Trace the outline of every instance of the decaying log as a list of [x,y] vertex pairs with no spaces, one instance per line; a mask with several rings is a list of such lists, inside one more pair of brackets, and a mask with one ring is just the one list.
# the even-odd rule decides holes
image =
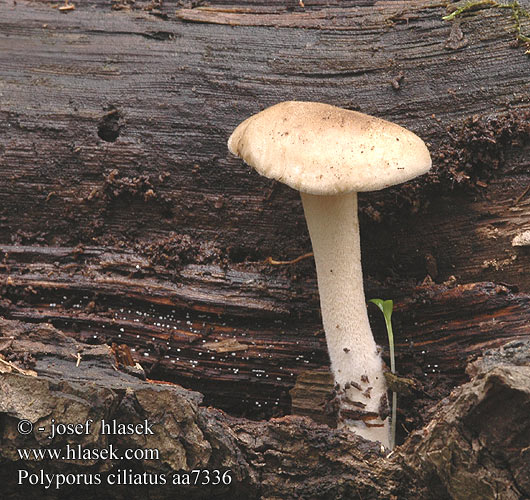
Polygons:
[[485,498],[521,499],[530,497],[530,422],[528,415],[530,410],[529,391],[530,386],[529,343],[514,341],[503,348],[486,351],[484,357],[469,365],[467,369],[473,380],[454,391],[447,399],[441,401],[434,409],[434,418],[425,428],[413,435],[398,452],[417,475],[418,483],[431,483],[427,488],[431,490],[420,493],[420,498],[480,499]]
[[[508,371],[466,374],[465,367],[487,349],[530,336],[530,253],[524,236],[530,229],[530,90],[528,48],[516,39],[516,22],[510,9],[490,8],[488,1],[452,21],[443,21],[447,5],[433,0],[378,2],[367,1],[241,2],[112,1],[84,0],[65,12],[44,1],[0,3],[0,316],[23,323],[2,323],[4,335],[25,337],[0,339],[2,388],[12,396],[0,399],[3,440],[1,478],[12,481],[16,418],[56,419],[68,400],[79,417],[90,406],[95,417],[139,418],[145,415],[168,428],[152,442],[174,456],[166,471],[202,466],[233,469],[238,488],[228,493],[235,498],[392,498],[417,493],[416,498],[462,498],[462,488],[506,498],[528,495],[528,482],[517,460],[528,456],[522,447],[519,458],[503,445],[526,433],[519,413],[497,416],[513,398],[525,406],[524,381]],[[303,385],[301,374],[328,369],[312,258],[284,266],[270,266],[270,258],[288,261],[311,251],[298,193],[252,173],[226,150],[226,139],[241,120],[270,104],[287,99],[318,100],[379,116],[406,126],[427,141],[434,161],[431,175],[386,191],[360,195],[363,262],[367,297],[393,298],[398,372],[417,381],[417,392],[399,399],[399,435],[408,459],[399,452],[389,461],[351,437],[300,417],[284,417],[304,407],[317,419],[324,387],[291,401],[290,390]],[[107,345],[126,345],[142,368],[118,374]],[[511,424],[515,434],[503,435],[476,419],[487,411]],[[370,309],[377,343],[386,346],[386,334],[380,313]],[[447,456],[433,453],[439,442],[450,440],[464,451]],[[473,477],[447,467],[446,459],[476,471]],[[191,488],[189,498],[210,498],[215,491]],[[140,381],[141,375],[187,388]],[[264,423],[234,418],[283,418]],[[521,15],[519,29],[529,32],[528,19]]]
[[[276,101],[295,98],[325,101],[390,119],[410,128],[430,144],[434,165],[433,174],[418,182],[360,197],[362,239],[367,295],[395,299],[400,371],[418,376],[435,371],[448,376],[446,388],[462,382],[464,362],[460,350],[473,355],[499,337],[512,338],[529,334],[518,318],[527,313],[530,255],[525,246],[512,247],[512,240],[529,229],[529,64],[524,45],[515,46],[515,26],[508,9],[481,8],[448,23],[445,6],[436,1],[384,2],[306,2],[287,7],[283,2],[193,5],[168,2],[105,2],[86,0],[64,15],[46,3],[24,1],[0,6],[0,313],[8,318],[51,323],[76,339],[98,343],[127,343],[151,377],[173,381],[203,392],[208,403],[240,415],[271,416],[290,412],[289,391],[302,371],[327,368],[312,258],[285,267],[266,264],[267,257],[288,260],[309,252],[310,245],[297,193],[253,174],[226,151],[226,140],[233,127],[248,115]],[[439,285],[454,276],[462,287],[418,300],[416,286],[428,275]],[[234,339],[247,350],[208,352],[200,344]],[[379,344],[386,345],[385,334],[376,314],[376,333]],[[245,383],[245,396],[234,398],[233,383]],[[505,323],[502,329],[493,328],[492,320]]]
[[[260,279],[247,285],[255,289],[279,270],[261,269],[258,263],[269,257],[291,259],[310,250],[298,194],[255,175],[226,151],[226,140],[236,123],[268,104],[292,98],[321,100],[387,118],[410,128],[430,144],[436,171],[425,181],[361,197],[364,262],[367,273],[380,281],[392,276],[401,281],[420,280],[432,271],[441,282],[455,274],[466,283],[486,280],[514,282],[529,292],[528,251],[511,247],[512,239],[529,228],[528,118],[530,86],[525,45],[515,46],[514,22],[508,9],[480,9],[449,23],[441,18],[447,13],[444,4],[433,0],[403,2],[305,2],[305,8],[275,0],[264,7],[249,2],[236,5],[214,2],[201,9],[184,9],[172,2],[128,5],[129,10],[112,11],[107,2],[88,0],[77,3],[75,11],[64,15],[45,3],[24,1],[0,7],[0,133],[0,241],[37,247],[91,245],[125,248],[174,272],[183,265],[215,261],[231,271],[242,266],[257,272]],[[457,30],[461,31],[468,44],[445,46]],[[307,284],[294,285],[307,291]]]
[[[220,318],[208,310],[220,295],[219,281],[237,279],[241,283],[250,278],[249,274],[230,274],[212,266],[196,267],[195,276],[189,273],[189,283],[168,287],[161,279],[163,268],[145,270],[135,277],[137,261],[116,263],[104,251],[86,248],[79,264],[74,261],[71,253],[74,249],[47,249],[54,262],[73,263],[70,276],[57,265],[43,263],[46,257],[39,256],[39,265],[25,263],[30,257],[25,248],[4,247],[6,267],[10,269],[9,282],[5,287],[2,314],[19,319],[50,322],[73,337],[93,343],[125,343],[132,347],[134,355],[151,378],[173,381],[204,393],[207,403],[234,413],[257,418],[292,413],[289,393],[301,373],[327,368],[328,363],[324,337],[318,325],[317,298],[312,298],[311,318],[292,318],[288,307],[309,309],[307,305],[289,302],[289,278],[285,277],[263,291],[278,307],[271,311],[245,309],[247,316],[226,313]],[[516,292],[507,286],[490,283],[462,285],[449,282],[441,285],[425,284],[412,290],[395,304],[394,321],[398,372],[417,378],[422,388],[420,393],[404,399],[400,409],[403,425],[401,437],[424,423],[424,410],[466,379],[465,368],[468,359],[476,356],[486,348],[497,346],[506,341],[528,336],[530,295]],[[371,310],[377,342],[384,346],[386,333],[380,314],[375,307]],[[254,303],[254,291],[242,287],[235,300],[247,305]],[[187,313],[173,304],[187,303],[204,312]],[[214,344],[226,345],[226,341],[237,342],[236,346],[217,349]],[[92,269],[89,278],[75,269]],[[244,391],[236,394],[233,389],[240,386]]]
[[[471,381],[456,389],[432,410],[429,424],[416,432],[390,456],[383,454],[378,445],[314,422],[306,417],[286,417],[259,422],[233,418],[215,409],[201,406],[201,395],[174,385],[142,381],[116,370],[114,357],[109,348],[83,344],[65,336],[48,324],[35,325],[0,320],[1,355],[23,366],[29,365],[38,373],[34,376],[11,373],[0,373],[0,478],[6,500],[25,498],[93,498],[96,490],[98,496],[119,499],[131,498],[131,482],[136,481],[133,498],[212,498],[271,499],[328,498],[374,499],[378,498],[473,499],[485,498],[516,499],[530,495],[530,423],[527,418],[530,407],[530,342],[517,341],[487,352],[484,357],[469,366]],[[126,449],[159,450],[157,460],[21,460],[17,449],[67,448],[106,449],[111,443],[120,454]],[[220,470],[231,484],[194,486],[162,484],[164,476],[168,483],[182,479],[193,469]],[[153,435],[101,435],[102,421],[152,425]],[[56,423],[83,423],[92,418],[93,425],[89,434],[48,437],[54,418]],[[47,474],[53,487],[47,488],[16,483],[25,474]],[[56,486],[62,475],[77,474],[79,484]],[[16,428],[24,418],[33,424],[34,431],[22,436]],[[108,485],[120,471],[126,470],[122,485]],[[84,486],[83,482],[96,477],[100,477],[101,485]],[[82,361],[75,366],[78,353]]]
[[329,406],[332,400],[335,383],[332,373],[328,370],[314,370],[300,373],[297,378],[295,386],[290,390],[291,402],[291,413],[295,415],[305,415],[310,417],[318,423],[324,423],[331,427],[337,427],[337,410]]

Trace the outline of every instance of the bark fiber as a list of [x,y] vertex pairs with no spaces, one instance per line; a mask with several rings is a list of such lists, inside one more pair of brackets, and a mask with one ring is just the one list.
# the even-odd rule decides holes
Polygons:
[[[12,480],[18,467],[13,452],[21,438],[14,431],[18,417],[34,421],[87,415],[153,419],[161,427],[156,442],[167,451],[168,462],[136,466],[176,472],[196,465],[233,469],[237,488],[228,491],[193,488],[183,493],[191,498],[350,498],[421,498],[462,498],[471,490],[482,498],[528,498],[528,429],[520,411],[528,408],[528,373],[501,356],[471,375],[465,368],[485,352],[509,342],[526,342],[530,334],[530,252],[526,246],[512,246],[512,239],[530,229],[530,61],[525,44],[516,42],[516,22],[510,9],[478,8],[449,22],[442,19],[452,7],[436,1],[191,2],[85,0],[66,13],[50,2],[0,2],[0,311],[2,327],[1,351],[8,363],[38,372],[38,378],[14,372],[1,374],[2,478]],[[366,297],[393,298],[398,372],[415,380],[415,393],[399,396],[399,450],[388,460],[350,436],[290,413],[307,413],[325,422],[327,353],[321,324],[313,259],[306,258],[287,266],[272,266],[265,259],[288,260],[312,251],[298,193],[255,174],[227,151],[226,140],[237,123],[270,104],[289,99],[321,101],[375,115],[409,128],[425,140],[431,151],[434,170],[423,178],[395,188],[359,195],[362,255]],[[141,382],[141,369],[115,372],[110,344],[140,364],[149,378],[183,386]],[[380,312],[369,306],[376,343],[386,347],[386,333]],[[148,498],[166,498],[164,490],[150,489]],[[521,33],[530,32],[528,20],[521,16]],[[325,374],[308,384],[307,372]],[[55,463],[56,470],[73,470],[71,464]],[[455,447],[435,448],[450,439]]]

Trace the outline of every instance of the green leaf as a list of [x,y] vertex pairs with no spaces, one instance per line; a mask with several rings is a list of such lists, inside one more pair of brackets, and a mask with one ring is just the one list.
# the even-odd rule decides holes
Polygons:
[[393,310],[393,300],[374,299],[370,299],[369,303],[370,302],[374,303],[382,312],[387,322],[390,322]]
[[[391,374],[395,374],[395,363],[394,342],[391,318],[393,309],[393,300],[370,299],[370,302],[374,303],[383,313],[387,330],[390,354]],[[393,391],[392,398],[392,405],[391,428],[390,448],[393,449],[395,444],[397,409],[397,393]]]
[[370,298],[370,302],[374,303],[382,312],[384,316],[389,342],[390,357],[391,367],[391,372],[395,374],[395,364],[394,347],[394,343],[393,332],[391,319],[393,308],[393,300],[371,299]]

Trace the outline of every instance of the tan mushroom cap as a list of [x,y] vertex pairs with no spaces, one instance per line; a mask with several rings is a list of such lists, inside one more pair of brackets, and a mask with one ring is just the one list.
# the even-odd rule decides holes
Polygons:
[[407,181],[428,171],[431,166],[430,155],[424,142],[413,133],[393,123],[357,112],[321,103],[288,101],[270,107],[242,122],[234,131],[228,141],[229,150],[240,157],[262,175],[280,181],[301,192],[322,195],[378,190]]

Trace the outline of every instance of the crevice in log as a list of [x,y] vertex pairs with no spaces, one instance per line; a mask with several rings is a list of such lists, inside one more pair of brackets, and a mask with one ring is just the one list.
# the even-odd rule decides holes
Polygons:
[[[301,373],[328,368],[327,352],[318,314],[316,291],[310,296],[299,296],[299,305],[293,301],[289,281],[261,283],[236,274],[223,283],[228,292],[219,296],[219,279],[227,274],[208,266],[187,266],[181,272],[192,281],[177,288],[161,280],[163,270],[148,268],[145,273],[135,268],[146,262],[132,254],[113,255],[96,248],[84,247],[82,256],[73,249],[44,249],[41,256],[33,247],[3,247],[8,278],[2,289],[4,316],[31,322],[50,322],[72,337],[93,344],[127,343],[131,348],[134,359],[142,365],[150,378],[175,382],[204,394],[207,403],[233,414],[258,419],[291,413],[290,391]],[[402,291],[403,297],[394,297],[397,364],[399,374],[417,379],[421,385],[420,394],[402,398],[400,440],[408,433],[424,424],[426,411],[453,388],[466,380],[464,369],[467,359],[503,342],[527,336],[526,318],[530,311],[530,297],[499,284],[483,283],[463,285],[450,282],[442,285],[430,284]],[[386,346],[384,325],[372,309],[372,322],[378,344]],[[61,270],[75,254],[78,269],[70,277]],[[237,348],[219,353],[211,343],[236,342]],[[246,388],[242,394],[233,392],[234,383]],[[54,262],[63,261],[59,268],[45,262]],[[263,301],[264,289],[270,294],[267,302]],[[45,263],[35,264],[36,255]],[[369,287],[367,297],[376,293]],[[230,306],[235,294],[238,302]]]
[[[468,491],[487,496],[496,484],[503,499],[528,495],[528,468],[517,466],[517,455],[497,444],[511,439],[479,419],[516,401],[526,411],[523,389],[510,385],[511,367],[490,374],[464,371],[468,360],[509,341],[529,338],[530,251],[511,243],[530,229],[528,116],[529,106],[528,56],[513,44],[513,20],[493,9],[469,15],[459,24],[442,21],[447,6],[434,1],[390,2],[319,0],[286,6],[282,0],[264,2],[82,1],[66,15],[46,3],[21,1],[0,6],[0,315],[23,323],[8,327],[31,336],[33,344],[9,350],[11,339],[0,341],[7,362],[40,373],[31,383],[19,373],[1,374],[2,388],[15,390],[21,406],[32,393],[43,405],[81,399],[98,414],[140,418],[144,411],[176,432],[162,437],[175,470],[200,464],[234,469],[238,488],[231,498],[431,498],[469,498]],[[266,257],[288,261],[311,250],[298,193],[258,176],[226,151],[226,138],[241,120],[267,106],[288,99],[317,100],[382,117],[409,128],[427,141],[436,167],[431,177],[390,190],[360,195],[362,247],[366,297],[393,298],[398,372],[417,381],[417,393],[399,398],[399,439],[409,455],[382,462],[377,451],[344,434],[292,415],[290,391],[308,372],[325,371],[328,364],[312,258],[281,267],[265,264]],[[149,377],[167,384],[153,384],[114,371],[107,345],[126,344]],[[13,436],[15,423],[31,406],[7,408],[0,397],[0,432]],[[386,347],[386,332],[379,314],[369,309],[377,343]],[[2,481],[17,476],[11,457],[0,455]],[[189,489],[193,498],[209,498],[226,490]],[[515,412],[506,420],[523,440],[527,438]],[[201,396],[172,386],[171,381],[204,394],[204,403],[222,410],[199,407]],[[462,382],[485,398],[475,408]],[[439,448],[453,438],[448,463]],[[98,406],[101,394],[109,396],[110,406]],[[150,490],[150,499],[165,495]]]

